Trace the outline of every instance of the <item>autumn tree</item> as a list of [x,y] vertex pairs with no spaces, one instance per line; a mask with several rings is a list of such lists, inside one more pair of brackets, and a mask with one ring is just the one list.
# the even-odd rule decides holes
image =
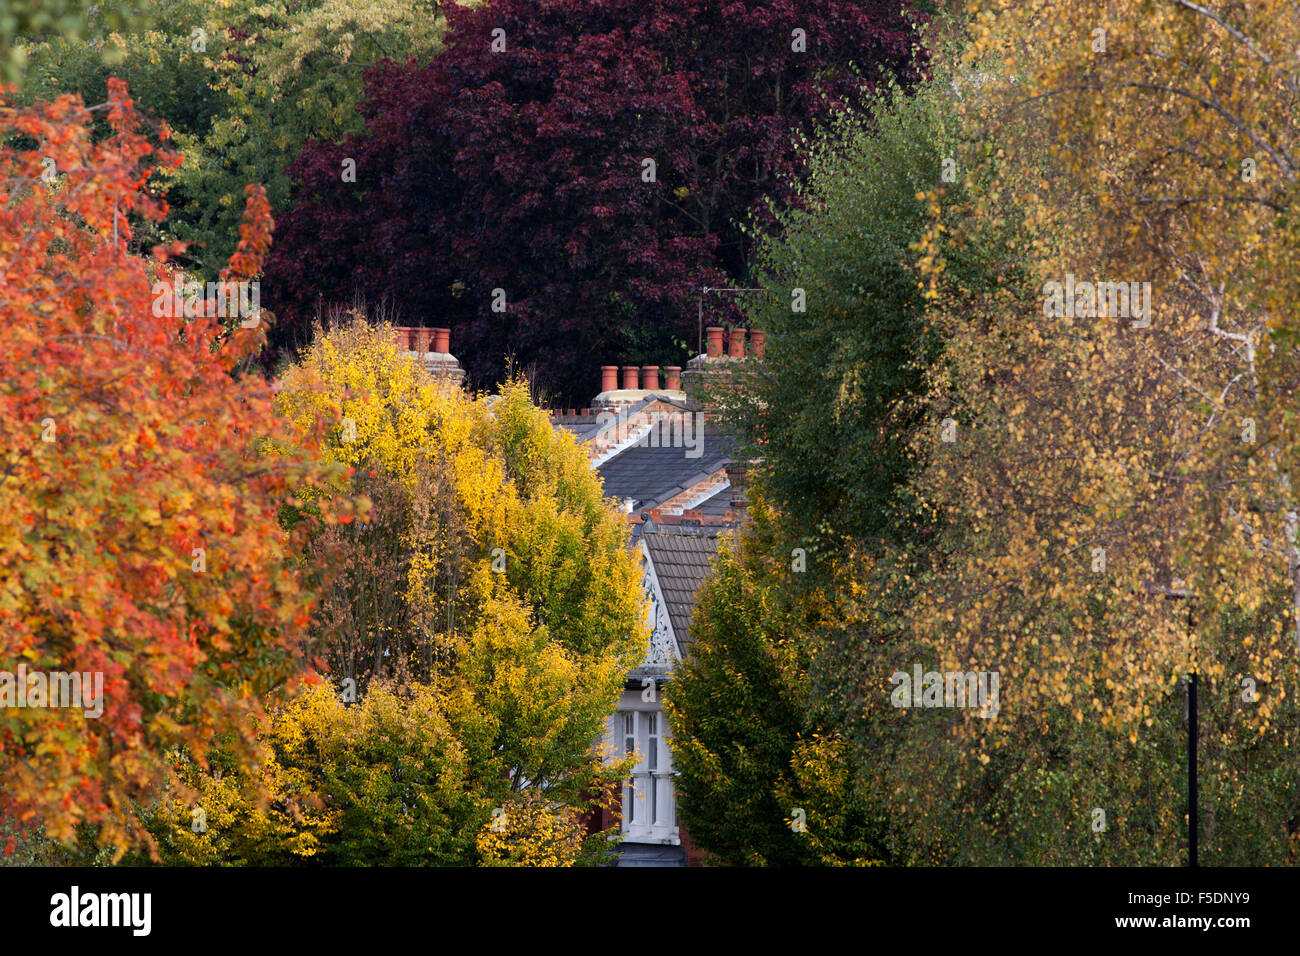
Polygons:
[[470,758],[435,686],[421,683],[399,690],[380,680],[352,703],[342,701],[336,688],[317,684],[258,722],[266,757],[251,779],[248,768],[215,752],[208,772],[180,756],[180,774],[196,795],[169,794],[147,816],[166,864],[194,866],[570,866],[597,863],[610,846],[604,835],[588,836],[582,821],[582,807],[535,786],[512,792],[476,783]]
[[[932,324],[946,351],[933,367],[912,449],[924,466],[909,486],[932,530],[922,546],[904,544],[862,559],[862,587],[846,601],[836,659],[843,696],[871,688],[850,712],[858,759],[882,808],[895,807],[902,858],[919,862],[1180,863],[1187,838],[1182,678],[1194,672],[1201,682],[1202,860],[1223,863],[1295,861],[1299,778],[1294,768],[1296,682],[1294,508],[1289,485],[1295,345],[1284,318],[1295,275],[1288,209],[1289,105],[1294,81],[1270,51],[1262,28],[1294,23],[1279,6],[1267,21],[1172,1],[1167,4],[982,4],[995,15],[976,19],[968,63],[985,91],[963,120],[998,143],[997,156],[968,168],[969,204],[948,211],[932,196],[933,227],[918,246]],[[1013,209],[1028,237],[1017,252],[1026,280],[975,298],[949,267],[942,243]],[[909,710],[888,706],[891,676],[916,662],[938,671],[1000,673],[1000,714],[991,720],[971,710]]]
[[[364,491],[374,482],[394,482],[392,520],[399,521],[407,571],[399,580],[383,579],[370,584],[401,589],[405,632],[394,618],[371,617],[369,646],[378,656],[387,651],[414,665],[428,679],[449,644],[475,624],[475,612],[498,590],[522,602],[527,612],[567,649],[579,654],[626,654],[635,641],[639,603],[638,577],[626,551],[626,525],[602,500],[599,483],[580,448],[532,403],[526,383],[512,381],[491,399],[469,400],[461,390],[439,380],[397,346],[391,328],[353,320],[320,335],[301,362],[282,377],[278,408],[301,425],[324,419],[332,424],[324,454],[354,469],[351,488]],[[384,638],[379,622],[395,630],[392,639]],[[334,661],[341,674],[353,672],[342,660]]]
[[532,790],[519,799],[514,799],[493,811],[493,820],[479,831],[476,841],[479,857],[483,865],[495,867],[514,866],[549,867],[574,865],[579,860],[594,862],[598,860],[599,842],[586,839],[579,813],[575,808],[550,803],[540,791]]
[[[196,768],[188,784],[198,797],[177,788],[150,819],[162,845],[173,847],[176,862],[459,863],[572,863],[592,859],[588,840],[580,816],[626,769],[594,747],[622,691],[624,675],[644,654],[647,637],[640,579],[622,513],[606,500],[581,448],[532,403],[526,382],[509,382],[498,395],[473,399],[397,348],[392,328],[353,319],[320,331],[305,358],[284,376],[276,406],[290,421],[327,426],[324,455],[350,470],[330,486],[300,497],[299,514],[309,515],[334,495],[368,495],[367,519],[314,532],[302,553],[309,565],[332,568],[312,629],[333,690],[279,700],[263,732],[274,759],[230,778]],[[209,822],[210,836],[185,834],[196,806]],[[409,756],[407,737],[420,744]]]
[[449,9],[447,47],[425,68],[383,66],[369,76],[363,135],[309,147],[290,172],[303,185],[287,217],[270,272],[275,307],[283,319],[273,343],[284,349],[303,344],[319,302],[349,302],[358,291],[374,302],[386,297],[410,323],[432,316],[453,329],[460,356],[477,382],[500,381],[508,353],[553,393],[587,399],[595,365],[624,360],[680,364],[686,342],[695,345],[697,303],[702,285],[725,286],[746,273],[750,243],[741,226],[752,212],[767,224],[765,197],[789,198],[784,184],[801,171],[797,137],[836,107],[889,78],[914,79],[915,20],[897,0],[794,0],[720,5],[693,0],[504,0]]
[[795,584],[797,574],[783,558],[791,537],[789,521],[769,508],[760,494],[751,497],[744,534],[731,536],[720,550],[712,572],[699,593],[692,621],[691,655],[674,672],[663,697],[672,732],[677,809],[695,844],[717,859],[735,865],[860,865],[881,861],[880,829],[866,820],[844,738],[826,722],[819,722],[809,670],[822,617],[830,608],[826,594]]
[[21,48],[27,67],[20,87],[26,100],[79,92],[87,103],[102,99],[110,75],[128,82],[142,111],[168,123],[184,162],[153,181],[169,200],[168,216],[150,229],[162,237],[188,243],[178,260],[205,279],[214,279],[237,244],[242,190],[250,182],[264,185],[273,211],[278,214],[293,193],[286,168],[308,140],[333,141],[363,128],[358,110],[364,70],[383,59],[425,61],[438,47],[445,23],[437,0],[309,0],[305,2],[162,0],[151,5],[147,23],[93,16],[77,31],[63,30],[34,33]]
[[148,820],[166,864],[195,866],[412,865],[463,865],[472,855],[476,828],[490,815],[490,805],[468,785],[468,759],[431,686],[423,685],[401,694],[379,682],[350,704],[341,700],[338,689],[325,682],[279,705],[258,724],[266,758],[252,770],[218,750],[206,771],[179,754],[180,775],[194,795],[171,792],[151,811]]
[[[235,753],[250,752],[249,723],[264,694],[301,673],[312,597],[295,559],[297,545],[277,522],[281,505],[330,474],[311,463],[312,436],[284,427],[261,378],[237,375],[265,338],[256,316],[227,334],[215,317],[216,301],[201,295],[180,309],[152,288],[170,275],[166,249],[144,256],[128,253],[133,217],[163,217],[167,207],[143,189],[152,150],[124,84],[113,82],[106,102],[88,109],[72,96],[36,108],[0,107],[0,257],[6,278],[0,294],[0,345],[7,359],[0,377],[0,507],[6,516],[0,534],[0,658],[7,663],[0,694],[0,796],[6,816],[41,821],[52,836],[66,841],[81,824],[117,850],[149,840],[135,812],[173,778],[166,751],[185,746],[201,762],[213,737],[228,733]],[[222,277],[233,282],[255,277],[269,243],[271,225],[263,192],[251,188],[239,247]],[[81,674],[79,702],[53,696],[57,674]],[[105,114],[111,136],[93,143],[90,134],[92,111]],[[264,442],[282,442],[301,451],[268,459],[260,453]],[[320,516],[351,509],[340,496]],[[177,157],[165,151],[151,161],[170,167]]]

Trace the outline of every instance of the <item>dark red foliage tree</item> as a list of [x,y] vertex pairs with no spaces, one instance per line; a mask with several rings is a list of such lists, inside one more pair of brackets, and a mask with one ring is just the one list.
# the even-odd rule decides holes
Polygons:
[[[679,363],[686,353],[674,340],[694,343],[700,286],[727,286],[743,279],[750,242],[741,227],[752,213],[764,225],[765,196],[781,202],[801,163],[797,138],[829,110],[890,77],[909,83],[918,67],[914,46],[921,17],[900,0],[497,0],[474,8],[450,7],[447,49],[429,66],[382,64],[367,78],[366,133],[339,144],[309,144],[290,171],[301,186],[281,225],[266,278],[267,295],[278,317],[271,344],[282,352],[302,344],[319,303],[364,297],[396,306],[403,323],[453,327],[455,351],[478,384],[498,379],[510,355],[561,399],[580,404],[596,391],[598,364]],[[729,296],[707,301],[710,322],[726,317]]]

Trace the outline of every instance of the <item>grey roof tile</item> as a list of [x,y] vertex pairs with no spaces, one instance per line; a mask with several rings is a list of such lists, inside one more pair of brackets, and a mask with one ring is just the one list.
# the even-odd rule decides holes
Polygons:
[[687,490],[711,476],[730,462],[734,445],[725,435],[705,431],[699,457],[687,457],[693,449],[678,447],[655,447],[649,444],[639,444],[628,447],[600,465],[597,472],[602,479],[605,495],[618,501],[634,499],[636,508],[651,508]]
[[648,523],[642,533],[682,656],[686,656],[689,646],[689,628],[698,589],[711,572],[711,563],[719,548],[719,528],[679,526],[658,526]]
[[601,425],[593,418],[588,420],[558,421],[555,425],[572,433],[580,444],[592,437],[601,430]]
[[732,488],[728,486],[720,489],[710,497],[697,505],[691,510],[700,512],[703,516],[723,517],[731,507]]

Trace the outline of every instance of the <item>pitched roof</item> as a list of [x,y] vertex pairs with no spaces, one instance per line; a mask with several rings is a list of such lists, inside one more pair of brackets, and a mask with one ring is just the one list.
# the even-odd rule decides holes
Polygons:
[[681,654],[686,656],[689,645],[689,625],[695,602],[696,592],[711,572],[711,562],[719,548],[719,531],[726,531],[715,527],[663,526],[647,523],[642,530],[642,538],[647,548]]
[[572,419],[554,421],[555,425],[570,432],[580,444],[591,438],[601,430],[601,423],[593,416],[580,417],[575,415]]
[[[621,501],[633,498],[636,508],[651,508],[691,488],[715,474],[730,462],[732,455],[732,443],[724,434],[705,432],[698,448],[672,447],[657,447],[648,443],[631,445],[601,464],[596,470],[603,482],[605,496]],[[699,451],[698,456],[690,457],[694,451]]]
[[690,510],[698,513],[703,516],[722,517],[732,509],[732,499],[733,489],[728,485],[720,489],[711,496]]
[[687,411],[692,407],[686,402],[667,395],[651,393],[628,406],[613,411],[593,408],[571,415],[555,410],[551,412],[551,423],[572,433],[580,443],[585,443],[604,431],[621,426],[626,427],[626,420],[649,407],[662,406]]
[[625,420],[652,406],[666,406],[683,411],[690,411],[694,409],[688,402],[669,396],[656,393],[651,393],[631,404],[616,411],[616,413],[607,417],[611,427],[618,422]]

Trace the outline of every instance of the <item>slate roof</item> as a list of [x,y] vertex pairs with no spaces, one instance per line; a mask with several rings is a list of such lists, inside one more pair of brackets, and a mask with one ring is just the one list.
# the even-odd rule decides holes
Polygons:
[[585,409],[583,414],[568,415],[552,412],[552,423],[572,433],[580,443],[586,442],[604,430],[615,427],[626,419],[653,404],[665,405],[687,411],[692,408],[687,403],[669,396],[652,393],[618,412],[616,416],[608,415],[601,420],[599,410]]
[[697,590],[711,571],[711,562],[718,550],[720,529],[715,527],[663,526],[647,523],[642,530],[642,539],[647,547],[681,654],[686,657],[689,644],[689,626]]
[[575,416],[570,419],[561,419],[553,420],[555,425],[572,433],[579,443],[585,442],[601,430],[600,424],[594,416]]
[[[724,434],[705,431],[700,448],[695,449],[676,447],[655,447],[647,443],[630,446],[600,465],[596,471],[603,481],[605,495],[618,501],[634,499],[634,509],[652,508],[671,498],[688,490],[726,466],[732,457],[732,443]],[[699,457],[687,457],[696,451],[700,452]]]
[[732,488],[728,486],[720,489],[709,498],[695,506],[691,511],[698,511],[702,516],[724,517],[726,512],[731,509]]

